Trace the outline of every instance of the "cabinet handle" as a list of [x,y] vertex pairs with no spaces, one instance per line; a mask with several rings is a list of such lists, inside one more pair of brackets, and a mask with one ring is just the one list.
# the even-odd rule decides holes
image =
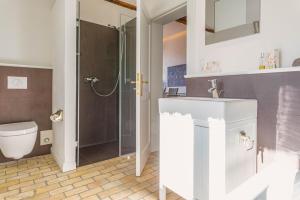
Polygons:
[[254,139],[253,141],[249,135],[248,137],[245,131],[241,131],[240,134],[240,144],[241,144],[246,147],[246,150],[249,151],[253,149],[254,147]]

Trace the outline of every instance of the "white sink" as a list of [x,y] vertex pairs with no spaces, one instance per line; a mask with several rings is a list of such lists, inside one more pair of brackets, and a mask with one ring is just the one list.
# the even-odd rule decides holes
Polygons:
[[244,120],[258,117],[257,116],[257,101],[252,99],[240,99],[218,98],[219,99],[213,98],[191,97],[179,97],[177,98],[163,98],[159,100],[160,108],[160,113],[167,112],[171,112],[183,114],[190,114],[193,119],[200,121],[204,123],[210,118],[223,119],[228,122],[232,122],[238,120]]
[[240,99],[224,98],[214,98],[198,97],[176,97],[172,98],[167,98],[171,100],[177,99],[186,100],[204,101],[222,102],[233,101],[243,101],[246,99]]
[[256,147],[257,101],[250,99],[223,99],[188,97],[180,97],[178,98],[163,98],[159,100],[160,118],[160,199],[165,200],[166,187],[170,189],[181,196],[186,199],[216,200],[225,199],[225,195],[230,192],[250,177],[256,174]]

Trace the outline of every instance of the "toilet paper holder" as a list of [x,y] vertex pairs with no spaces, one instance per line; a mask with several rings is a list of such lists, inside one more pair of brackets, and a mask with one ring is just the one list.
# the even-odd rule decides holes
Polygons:
[[50,120],[53,122],[59,122],[63,121],[63,111],[64,110],[60,109],[58,111],[54,113],[50,116]]

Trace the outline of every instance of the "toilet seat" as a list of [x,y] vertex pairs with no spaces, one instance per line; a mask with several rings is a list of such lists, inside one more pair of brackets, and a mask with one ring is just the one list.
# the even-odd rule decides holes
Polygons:
[[37,124],[34,122],[21,122],[23,123],[18,123],[6,124],[0,125],[0,137],[6,137],[17,136],[29,134],[36,132],[38,128],[37,129]]

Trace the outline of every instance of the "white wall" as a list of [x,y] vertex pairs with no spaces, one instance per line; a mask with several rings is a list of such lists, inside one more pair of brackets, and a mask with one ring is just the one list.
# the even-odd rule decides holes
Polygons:
[[65,142],[65,157],[64,161],[63,170],[67,171],[70,170],[75,169],[76,165],[75,161],[76,161],[75,157],[76,151],[75,152],[76,144],[75,142],[76,138],[76,86],[77,82],[76,63],[76,42],[77,38],[76,29],[76,12],[77,4],[76,0],[64,0],[66,5],[65,10],[65,42],[66,46],[65,51],[65,96],[65,110],[64,114],[65,118],[65,132],[64,136]]
[[[65,95],[64,91],[65,85],[64,79],[65,73],[64,74],[65,56],[65,36],[64,38],[65,32],[65,5],[63,1],[57,0],[52,10],[52,24],[53,32],[52,30],[53,36],[53,65],[55,66],[53,70],[53,103],[52,101],[53,107],[53,112],[59,109],[64,109]],[[64,133],[65,125],[64,121],[60,123],[53,123],[54,139],[52,149],[52,153],[60,167],[62,168],[64,161],[64,156],[65,152],[64,148],[64,137],[62,136]]]
[[76,0],[56,0],[55,4],[52,10],[53,58],[52,57],[54,67],[53,72],[53,113],[59,109],[64,109],[64,120],[61,122],[53,123],[54,137],[54,142],[52,148],[52,153],[58,164],[63,171],[71,170],[76,168],[75,157],[76,116]]
[[136,11],[130,10],[116,5],[103,0],[81,0],[80,3],[81,7],[80,11],[81,19],[87,21],[98,24],[107,26],[109,24],[113,26],[119,27],[120,25],[120,16],[121,14],[128,15],[133,19],[136,15]]
[[299,19],[300,19],[300,0],[291,0],[287,1],[283,0],[267,0],[261,1],[261,33],[259,34],[233,40],[205,46],[205,0],[190,0],[188,3],[188,19],[189,23],[188,26],[189,31],[188,36],[188,74],[197,74],[201,73],[201,63],[209,61],[219,61],[223,72],[236,71],[253,70],[258,68],[260,54],[264,51],[269,51],[275,48],[280,48],[282,51],[282,67],[289,67],[295,58],[300,57],[300,41],[299,37],[300,33]]
[[51,19],[51,14],[52,0],[0,0],[0,25],[1,29],[0,34],[0,63],[7,63],[29,65],[36,65],[49,67],[52,64],[51,59],[51,26],[49,26]]

